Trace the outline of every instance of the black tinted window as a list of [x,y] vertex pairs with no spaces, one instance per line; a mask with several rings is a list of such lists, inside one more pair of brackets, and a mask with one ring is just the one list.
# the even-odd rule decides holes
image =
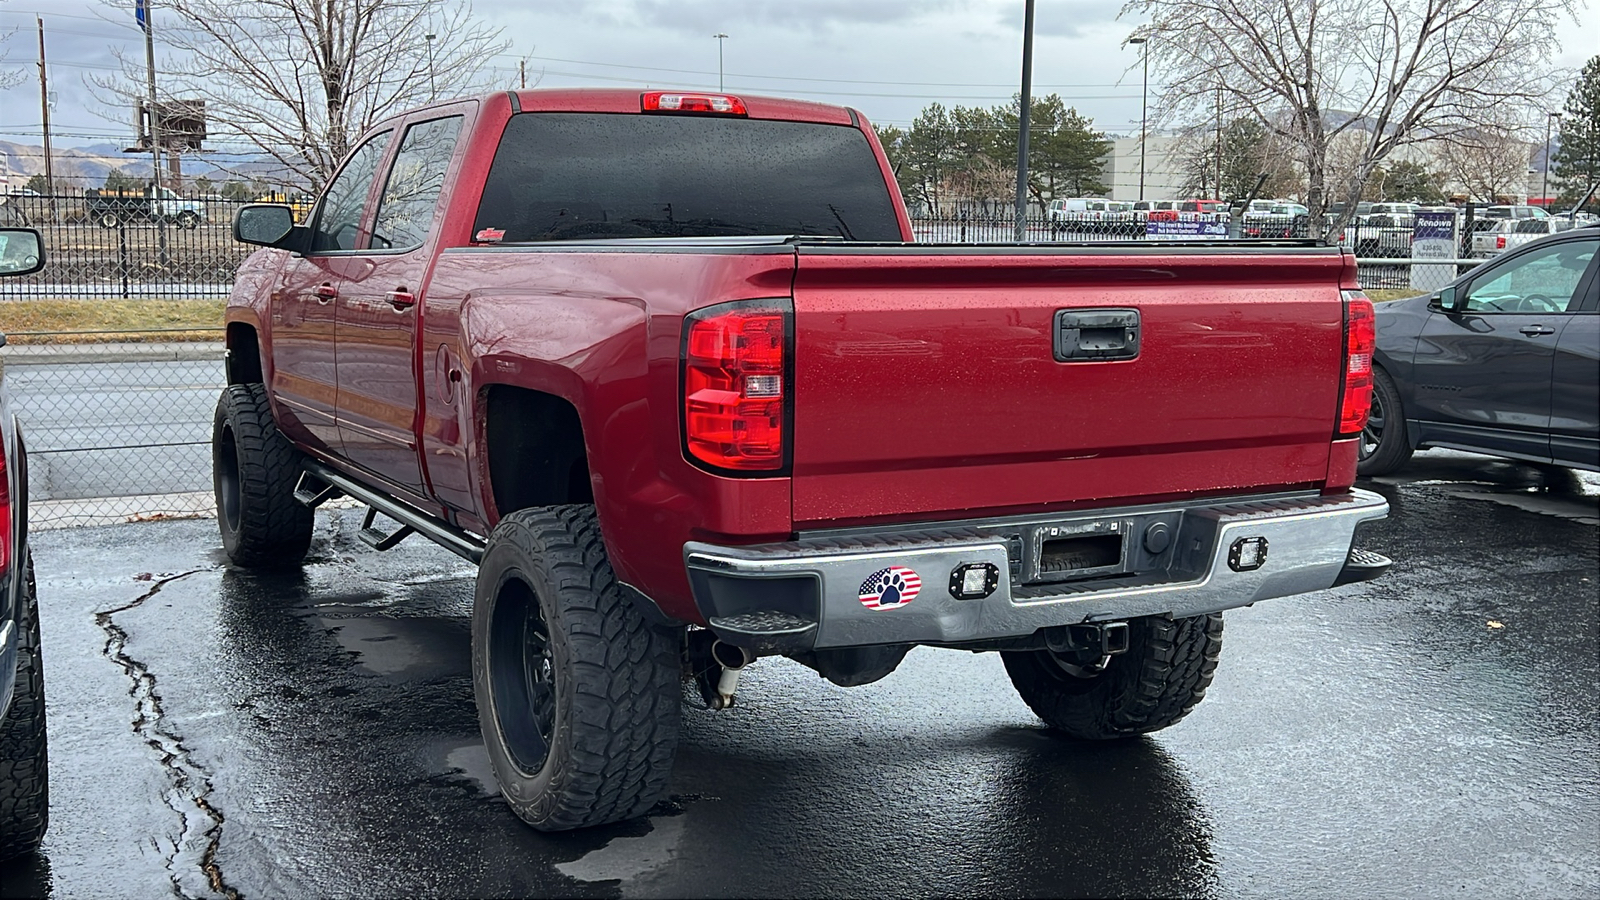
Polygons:
[[420,245],[428,234],[462,119],[458,116],[414,124],[408,128],[399,148],[379,202],[371,243],[373,249],[407,248]]
[[329,185],[323,197],[313,238],[313,251],[355,249],[368,194],[392,132],[386,131],[371,138],[354,152],[344,167]]
[[779,234],[831,235],[859,241],[900,241],[901,235],[889,193],[866,136],[854,128],[820,124],[696,116],[529,113],[514,116],[509,122],[490,171],[473,232],[502,231],[504,242],[638,237]]

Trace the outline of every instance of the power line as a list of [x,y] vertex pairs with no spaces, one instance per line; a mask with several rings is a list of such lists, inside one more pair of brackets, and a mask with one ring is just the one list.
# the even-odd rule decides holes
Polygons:
[[[847,84],[860,84],[917,87],[1011,88],[1016,86],[1011,83],[953,83],[825,78],[781,75],[777,76],[729,72],[725,76],[729,78]],[[518,59],[532,59],[590,66],[695,75],[709,77],[717,73],[695,70],[606,63],[562,58],[535,56],[522,57],[513,54],[501,53],[494,56]],[[1085,83],[1081,84],[1042,84],[1036,86],[1042,88],[1114,88],[1122,85],[1113,83]]]
[[52,10],[22,10],[0,9],[0,15],[16,15],[25,17],[48,16],[55,18],[63,18],[98,22],[127,30],[138,30],[137,26],[98,16],[87,16],[56,12]]
[[[786,93],[814,96],[832,96],[964,101],[976,100],[987,101],[1009,99],[1010,95],[969,95],[882,93],[855,91],[829,91],[809,89],[785,88]],[[640,84],[643,80],[639,79],[547,70],[544,74],[557,76],[633,84]],[[1062,96],[1062,100],[1088,100],[1125,99],[1140,96],[1135,94],[1113,94],[1109,95],[1080,95]],[[730,85],[730,91],[737,91],[736,87]],[[702,85],[685,85],[691,87],[702,87]]]

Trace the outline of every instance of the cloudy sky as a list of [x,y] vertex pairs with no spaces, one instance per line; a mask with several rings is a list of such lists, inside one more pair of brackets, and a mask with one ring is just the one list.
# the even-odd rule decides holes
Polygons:
[[[544,86],[648,86],[715,89],[718,77],[718,32],[722,32],[726,90],[812,99],[855,106],[876,122],[906,125],[930,102],[990,106],[1008,101],[1020,79],[1022,0],[526,0],[496,3],[479,0],[477,17],[502,28],[512,47],[490,62],[504,87],[514,86],[519,58],[527,58],[529,77]],[[131,113],[103,102],[86,77],[113,69],[112,48],[123,48],[142,60],[142,36],[133,23],[133,0],[0,0],[0,35],[6,35],[1,68],[24,74],[21,83],[0,92],[0,140],[37,144],[40,135],[35,14],[44,16],[51,90],[57,95],[51,123],[58,147],[125,141],[131,137]],[[1108,132],[1137,131],[1140,112],[1139,48],[1120,45],[1136,22],[1117,18],[1121,0],[1041,0],[1037,3],[1035,93],[1057,93]],[[1586,6],[1565,34],[1558,64],[1577,67],[1600,46],[1600,13]],[[158,65],[162,54],[160,0],[154,0]]]

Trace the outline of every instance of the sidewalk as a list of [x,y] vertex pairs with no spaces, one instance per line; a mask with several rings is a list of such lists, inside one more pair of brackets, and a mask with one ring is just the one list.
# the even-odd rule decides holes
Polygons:
[[[59,500],[30,501],[28,513],[30,532],[69,528],[188,518],[206,518],[217,514],[212,491],[189,492]],[[362,504],[353,498],[342,497],[324,502],[322,509],[362,509]]]
[[185,342],[159,342],[24,344],[8,345],[0,350],[0,359],[9,366],[151,361],[189,361],[220,360],[224,358],[225,348],[221,342],[203,341]]

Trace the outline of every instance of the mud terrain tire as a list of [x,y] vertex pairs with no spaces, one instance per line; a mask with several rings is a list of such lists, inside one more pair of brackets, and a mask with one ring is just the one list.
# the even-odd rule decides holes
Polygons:
[[625,820],[642,814],[661,798],[668,785],[680,725],[679,634],[651,626],[620,591],[608,560],[593,506],[575,505],[520,510],[504,517],[491,535],[478,575],[472,623],[472,654],[475,694],[483,736],[504,797],[518,817],[541,831],[559,831]]
[[1020,697],[1048,726],[1074,739],[1103,740],[1129,737],[1166,728],[1183,719],[1203,698],[1218,665],[1223,627],[1220,613],[1188,618],[1145,617],[1129,620],[1129,650],[1111,657],[1099,674],[1084,674],[1050,650],[1001,652],[1005,667]]
[[18,670],[11,708],[0,723],[0,859],[7,859],[34,851],[38,847],[47,828],[49,803],[45,696],[39,620],[31,556],[17,574],[27,578],[24,592],[18,599]]
[[314,526],[314,511],[294,499],[293,492],[301,471],[299,453],[275,426],[262,383],[229,385],[222,393],[215,412],[213,436],[214,483],[219,527],[224,549],[231,563],[246,568],[293,567],[304,561]]

